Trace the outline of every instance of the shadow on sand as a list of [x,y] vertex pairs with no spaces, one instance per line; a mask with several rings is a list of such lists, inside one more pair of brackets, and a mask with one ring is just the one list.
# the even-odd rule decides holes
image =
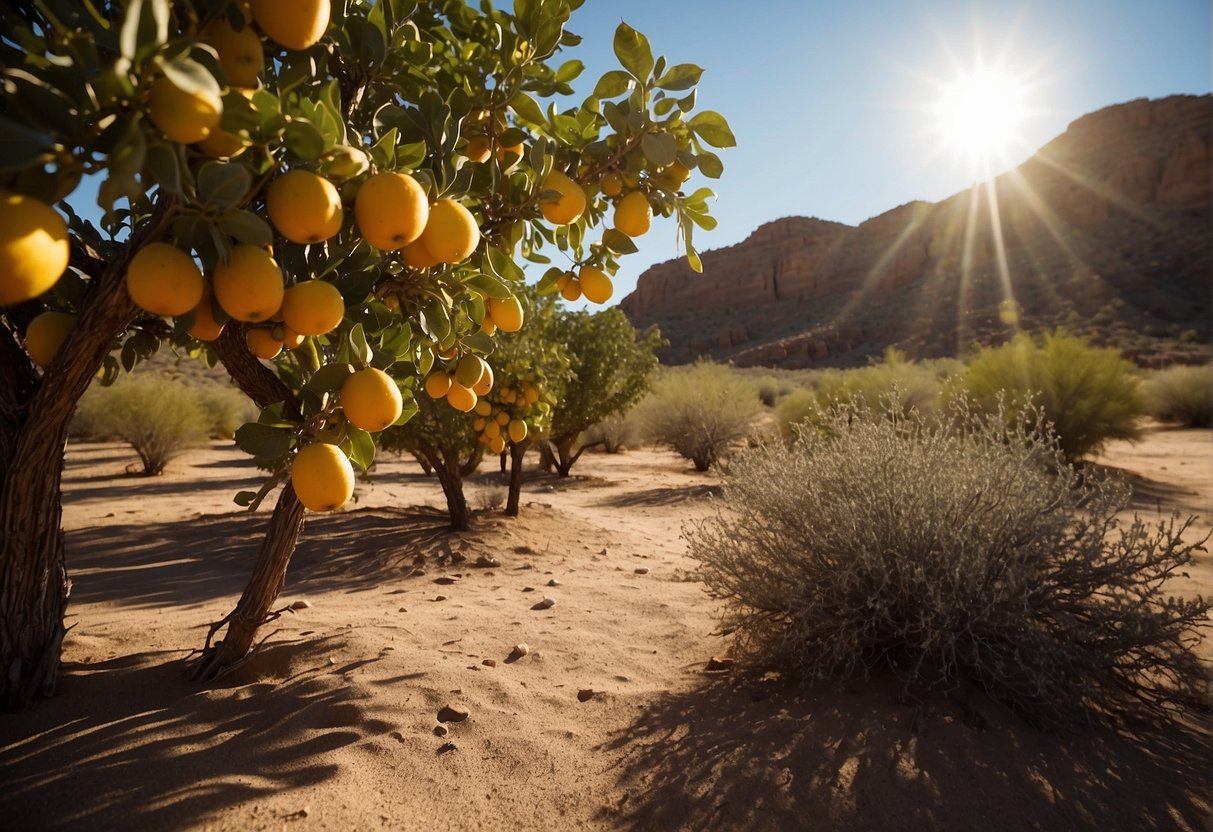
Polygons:
[[1149,830],[1202,829],[1208,818],[1213,745],[1206,729],[1144,726],[1132,736],[1094,728],[1060,738],[1039,733],[980,696],[968,704],[952,699],[915,707],[895,704],[890,695],[877,692],[792,689],[781,684],[721,680],[656,702],[603,749],[625,754],[617,772],[619,802],[600,818],[616,827],[637,830],[985,830]]

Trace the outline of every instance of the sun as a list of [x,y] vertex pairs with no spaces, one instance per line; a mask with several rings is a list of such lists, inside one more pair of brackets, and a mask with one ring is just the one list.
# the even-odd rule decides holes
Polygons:
[[1026,113],[1026,83],[1005,69],[978,67],[957,77],[949,83],[942,85],[935,109],[938,131],[944,143],[966,158],[976,175],[987,177],[1010,163],[1010,151],[1024,142],[1021,133]]

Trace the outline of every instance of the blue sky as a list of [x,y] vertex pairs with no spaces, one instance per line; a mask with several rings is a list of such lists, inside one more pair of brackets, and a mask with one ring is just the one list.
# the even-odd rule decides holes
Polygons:
[[[587,0],[568,26],[585,39],[571,54],[588,64],[577,91],[615,64],[610,42],[620,19],[647,34],[656,54],[665,54],[671,63],[692,62],[704,67],[699,106],[723,112],[735,130],[739,147],[723,152],[725,176],[713,185],[719,197],[712,209],[721,222],[715,232],[696,234],[700,250],[737,243],[764,222],[788,215],[806,215],[855,224],[913,199],[940,200],[968,186],[972,177],[966,161],[942,147],[932,109],[941,85],[972,65],[977,51],[1026,83],[1028,113],[1012,163],[1018,163],[1085,113],[1130,99],[1210,91],[1210,4],[1205,0],[1052,0],[982,2],[903,0],[856,0],[847,3],[787,0],[741,3],[728,0]],[[677,256],[673,222],[656,223],[617,276],[615,301],[631,290],[645,266]]]

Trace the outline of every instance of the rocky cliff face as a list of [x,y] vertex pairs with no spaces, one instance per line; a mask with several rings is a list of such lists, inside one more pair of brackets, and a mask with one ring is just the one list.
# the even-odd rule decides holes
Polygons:
[[738,245],[705,253],[703,275],[696,275],[680,260],[647,269],[621,306],[637,326],[657,323],[671,343],[662,359],[677,362],[707,355],[745,365],[799,366],[857,363],[891,345],[923,358],[961,353],[974,341],[999,341],[1017,328],[1065,326],[1149,359],[1161,351],[1197,349],[1210,338],[1210,276],[1213,272],[1213,223],[1210,211],[1213,145],[1213,96],[1177,96],[1114,106],[1082,117],[1020,167],[983,186],[936,203],[912,202],[855,226],[796,216],[767,223]]

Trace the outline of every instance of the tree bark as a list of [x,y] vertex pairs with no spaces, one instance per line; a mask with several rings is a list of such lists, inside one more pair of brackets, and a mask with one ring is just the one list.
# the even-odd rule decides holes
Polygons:
[[77,243],[73,248],[71,266],[92,276],[79,309],[79,320],[40,379],[16,339],[15,329],[7,319],[0,336],[0,453],[0,707],[15,709],[26,705],[36,697],[54,694],[65,630],[63,621],[71,586],[67,575],[61,524],[61,479],[67,427],[78,402],[102,364],[113,343],[139,312],[125,290],[124,278],[128,262],[144,243],[160,237],[173,213],[175,202],[161,201],[150,221],[123,247],[121,255],[106,261]]
[[525,455],[531,444],[529,438],[520,443],[511,444],[509,453],[511,461],[507,503],[504,512],[505,516],[518,517],[520,508],[520,496],[522,477],[523,463]]
[[466,531],[470,526],[470,511],[463,491],[460,467],[457,458],[449,458],[433,449],[426,449],[425,453],[438,476],[447,504],[450,526],[453,531]]

